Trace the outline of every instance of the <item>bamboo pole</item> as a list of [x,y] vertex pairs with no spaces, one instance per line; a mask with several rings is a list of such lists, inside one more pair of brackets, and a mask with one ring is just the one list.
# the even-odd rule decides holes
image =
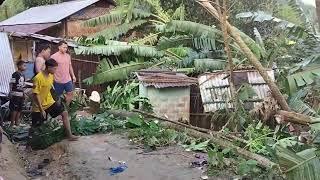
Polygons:
[[[228,31],[230,34],[235,40],[243,52],[248,58],[248,59],[254,66],[268,85],[274,98],[276,99],[283,110],[290,111],[290,109],[285,99],[282,95],[279,89],[275,83],[269,76],[262,65],[257,58],[252,52],[242,39],[237,29],[234,27],[227,21],[226,23]],[[219,20],[221,19],[218,12],[216,8],[212,6],[209,0],[197,0],[198,3],[203,7],[212,15],[217,19]]]

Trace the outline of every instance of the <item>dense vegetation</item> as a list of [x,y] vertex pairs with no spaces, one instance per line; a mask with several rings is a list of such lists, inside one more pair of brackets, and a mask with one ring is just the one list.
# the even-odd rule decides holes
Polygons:
[[[250,98],[254,92],[250,86],[244,85],[238,89],[236,98],[237,106],[234,111],[226,110],[217,113],[218,118],[223,116],[229,121],[222,128],[220,133],[225,134],[238,133],[243,140],[236,139],[232,142],[241,148],[263,156],[275,162],[275,166],[280,168],[272,169],[279,174],[285,175],[290,179],[319,179],[317,172],[320,170],[318,154],[319,116],[319,78],[320,74],[319,43],[316,27],[309,18],[315,14],[308,12],[294,1],[256,0],[241,0],[229,5],[229,20],[237,29],[245,43],[265,68],[274,68],[276,75],[276,82],[282,93],[288,97],[286,100],[291,110],[310,117],[310,122],[306,131],[312,138],[290,133],[287,124],[276,123],[274,118],[264,119],[252,112],[246,111],[243,107],[244,102]],[[91,27],[102,26],[110,27],[88,37],[80,37],[76,39],[80,45],[75,51],[79,54],[93,54],[101,56],[101,61],[96,73],[84,81],[89,84],[105,84],[109,85],[102,97],[101,107],[103,112],[112,109],[132,110],[143,103],[147,110],[151,109],[148,100],[138,96],[138,85],[132,81],[134,71],[145,68],[157,68],[183,72],[193,77],[200,73],[218,70],[226,70],[228,65],[223,33],[220,23],[195,1],[188,0],[180,1],[140,0],[117,0],[117,6],[109,14],[86,21],[83,25]],[[121,129],[129,130],[129,136],[134,142],[143,144],[152,149],[174,143],[181,143],[187,150],[197,150],[209,152],[209,168],[213,173],[236,164],[236,174],[254,177],[261,173],[261,169],[257,168],[258,161],[249,159],[245,160],[235,154],[236,149],[228,148],[222,148],[208,140],[196,140],[187,136],[183,133],[168,129],[152,119],[146,119],[140,116],[126,119],[116,118],[106,113],[102,113],[89,118],[77,118],[73,116],[72,124],[74,132],[84,135]],[[235,39],[231,38],[229,43],[233,62],[237,68],[244,68],[252,66],[237,43]],[[265,100],[263,109],[254,109],[259,115],[269,117],[267,113],[274,115],[279,109],[276,102]],[[61,134],[57,125],[50,125],[56,132]],[[226,159],[235,159],[237,163],[228,163]],[[28,7],[36,4],[29,2]],[[55,139],[46,143],[51,144]],[[195,16],[193,12],[199,12]]]

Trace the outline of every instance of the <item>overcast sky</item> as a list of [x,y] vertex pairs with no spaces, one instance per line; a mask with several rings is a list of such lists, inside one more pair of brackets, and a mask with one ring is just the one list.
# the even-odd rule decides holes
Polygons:
[[300,0],[307,4],[310,4],[315,6],[315,0]]

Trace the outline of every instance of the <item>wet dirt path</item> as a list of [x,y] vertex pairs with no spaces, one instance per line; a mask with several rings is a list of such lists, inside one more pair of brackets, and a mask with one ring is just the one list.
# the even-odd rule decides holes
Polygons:
[[[131,144],[125,135],[107,134],[109,135],[98,135],[83,137],[78,141],[74,142],[64,141],[56,144],[45,150],[39,151],[35,151],[27,153],[22,150],[22,155],[28,160],[29,164],[27,171],[31,179],[42,180],[42,179],[49,180],[120,180],[186,180],[201,179],[202,171],[196,168],[190,168],[190,163],[194,158],[194,153],[185,152],[182,148],[175,146],[164,148],[148,153],[143,153],[143,149]],[[109,168],[119,166],[119,161],[124,161],[128,167],[124,172],[111,176],[109,172]],[[44,159],[51,162],[43,166]]]

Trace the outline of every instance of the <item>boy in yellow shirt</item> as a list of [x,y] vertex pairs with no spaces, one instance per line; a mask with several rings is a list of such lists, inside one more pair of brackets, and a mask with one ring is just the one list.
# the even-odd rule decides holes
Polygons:
[[34,87],[33,88],[34,99],[35,103],[34,103],[31,116],[32,118],[32,126],[37,127],[41,125],[47,118],[47,114],[54,118],[61,115],[63,123],[66,133],[68,140],[76,140],[79,138],[73,135],[71,131],[70,123],[68,119],[68,113],[60,103],[55,102],[52,96],[50,91],[53,86],[54,78],[53,74],[54,74],[57,68],[58,64],[54,59],[50,59],[45,62],[46,69],[35,76],[33,80]]

